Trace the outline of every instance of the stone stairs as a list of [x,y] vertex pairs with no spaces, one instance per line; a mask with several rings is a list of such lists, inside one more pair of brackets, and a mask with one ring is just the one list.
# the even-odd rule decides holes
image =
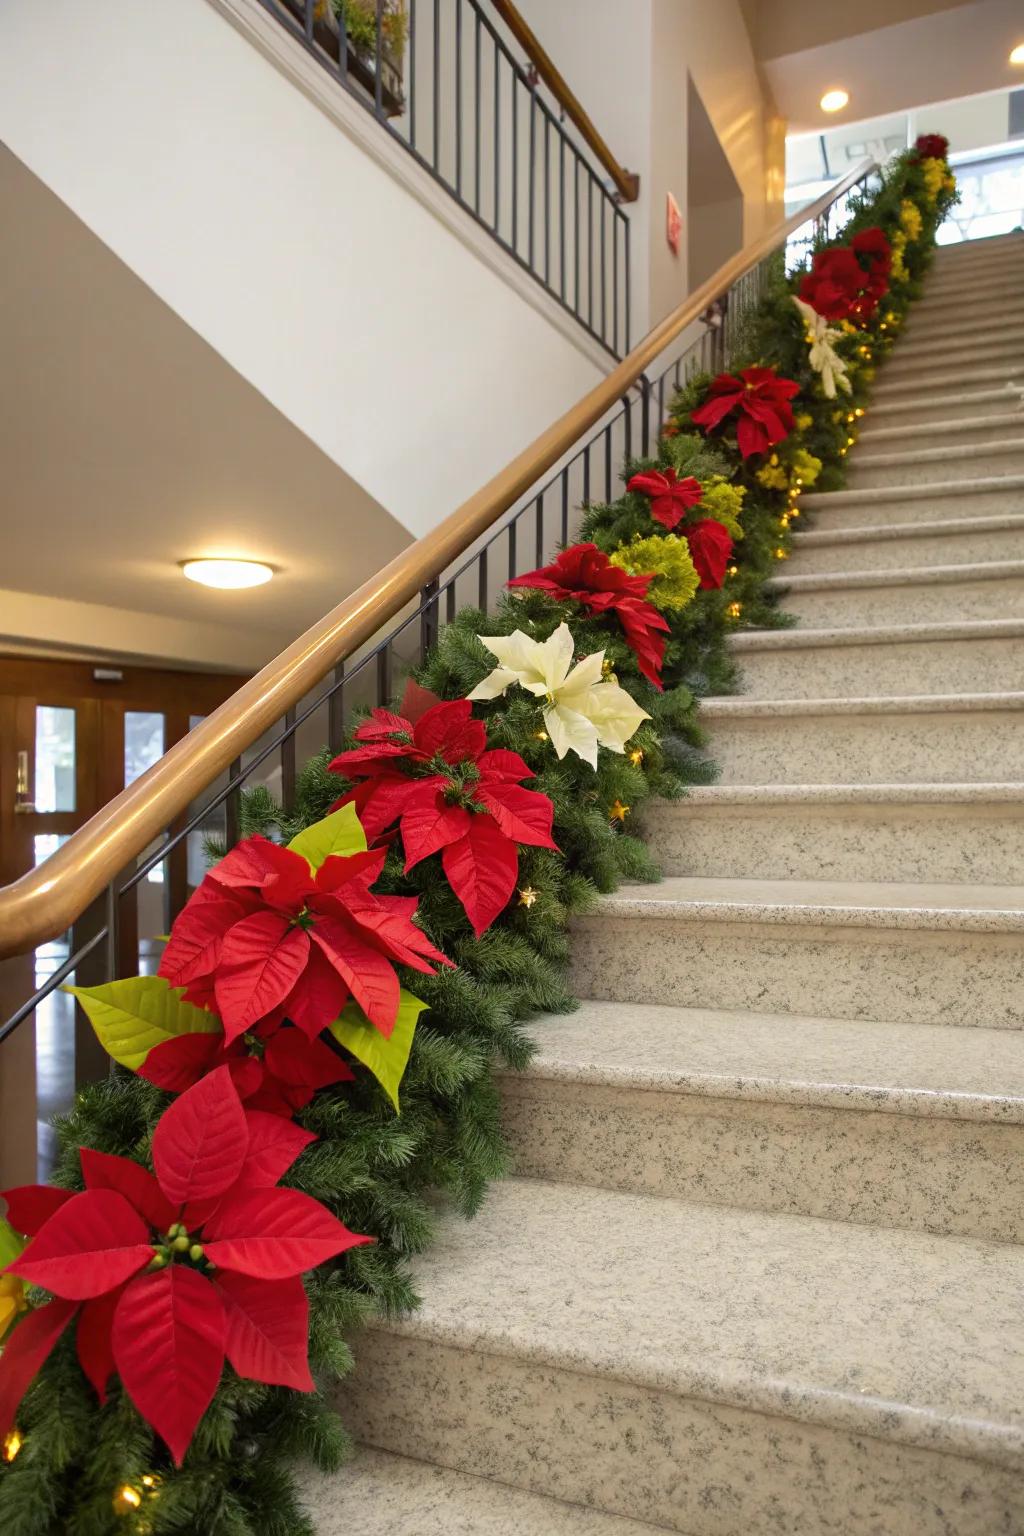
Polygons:
[[720,782],[650,810],[645,827],[667,871],[661,886],[622,888],[574,926],[574,979],[581,1010],[534,1025],[539,1052],[528,1073],[502,1078],[504,1117],[517,1168],[469,1225],[446,1215],[437,1244],[414,1265],[421,1310],[363,1333],[341,1406],[367,1451],[349,1472],[312,1488],[321,1536],[651,1536],[1022,1536],[1024,1529],[1024,1067],[1024,420],[1012,382],[1024,383],[1024,235],[939,252],[921,305],[882,375],[844,491],[802,499],[814,519],[777,582],[801,628],[736,635],[747,692],[704,705]]

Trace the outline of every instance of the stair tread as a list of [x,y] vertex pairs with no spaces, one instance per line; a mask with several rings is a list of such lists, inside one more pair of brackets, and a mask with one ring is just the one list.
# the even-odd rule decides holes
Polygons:
[[938,481],[919,484],[884,487],[870,487],[803,493],[800,502],[801,509],[820,510],[844,506],[887,501],[955,497],[963,504],[973,494],[1013,491],[1024,491],[1024,475],[978,477],[957,481]]
[[901,426],[881,427],[871,424],[864,427],[860,437],[860,447],[865,448],[883,442],[919,441],[922,435],[942,433],[946,437],[967,436],[985,430],[996,431],[1004,428],[1019,429],[1024,421],[1024,398],[1016,410],[952,420],[943,418],[928,422]]
[[[953,447],[944,447],[942,451],[943,461],[960,461],[974,458],[983,459],[1024,451],[1024,436],[1017,436],[994,443],[964,444]],[[926,465],[934,463],[936,452],[934,447],[893,453],[872,454],[861,452],[851,462],[851,468],[872,468],[919,464]]]
[[746,696],[705,698],[701,702],[701,715],[704,720],[830,714],[893,714],[902,715],[911,714],[1018,711],[1024,709],[1024,691],[979,693],[953,693],[937,695],[853,696],[810,699],[765,699]]
[[878,804],[976,804],[1024,802],[1024,781],[959,783],[785,784],[692,786],[679,801],[658,801],[651,810],[659,816],[704,805],[739,805],[763,803]]
[[[1024,1032],[933,1024],[863,1021],[707,1008],[648,1005],[589,1000],[570,1016],[545,1016],[529,1025],[537,1050],[526,1077],[719,1098],[1024,1124]],[[514,1085],[517,1074],[503,1073]]]
[[303,1489],[304,1500],[313,1515],[317,1536],[655,1536],[665,1528],[606,1513],[392,1453],[362,1448],[341,1475],[309,1473]]
[[[912,567],[888,567],[876,570],[810,573],[799,573],[768,579],[766,584],[769,590],[797,593],[809,591],[930,585],[948,583],[960,585],[966,582],[1007,580],[1024,577],[1024,559],[1017,561],[992,561]],[[908,527],[922,526],[909,523]]]
[[975,533],[1010,531],[1024,528],[1024,508],[1019,512],[1013,511],[909,523],[890,523],[866,525],[853,528],[800,531],[792,534],[794,555],[803,549],[831,546],[934,537],[954,538]]
[[1024,931],[1024,886],[815,880],[780,880],[668,876],[655,885],[623,885],[613,894],[601,897],[593,915],[603,918],[681,919],[687,921],[759,922],[782,925],[817,924],[830,926],[969,931]]
[[1008,640],[1024,637],[1024,619],[978,619],[902,624],[886,624],[822,628],[802,627],[791,629],[750,629],[729,636],[730,649],[742,652],[798,650],[816,647],[982,640]]
[[763,1214],[666,1198],[515,1179],[494,1186],[474,1223],[443,1217],[434,1247],[413,1262],[413,1280],[424,1301],[420,1311],[395,1323],[370,1325],[406,1337],[616,1380],[660,1391],[965,1455],[1017,1469],[1024,1458],[1024,1337],[1018,1324],[1024,1302],[1024,1251],[1014,1245],[854,1226],[813,1218]]

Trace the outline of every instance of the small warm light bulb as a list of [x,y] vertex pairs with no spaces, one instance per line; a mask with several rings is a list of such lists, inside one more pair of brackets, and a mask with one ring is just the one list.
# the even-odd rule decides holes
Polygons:
[[849,99],[849,93],[841,88],[834,88],[825,92],[820,100],[820,106],[823,111],[833,113],[840,111],[847,106]]
[[738,573],[738,566],[734,564],[727,567],[727,574],[731,577],[735,577]]
[[13,1462],[22,1447],[23,1441],[20,1432],[15,1428],[8,1433],[3,1441],[2,1450],[3,1460],[8,1463]]
[[132,1485],[124,1484],[115,1494],[113,1500],[113,1506],[115,1514],[127,1514],[139,1508],[142,1503],[142,1495]]
[[742,611],[742,605],[738,602],[733,602],[727,606],[726,611],[727,616],[734,619],[738,619]]
[[788,559],[788,554],[786,550],[780,546],[773,549],[773,557],[777,560],[782,561]]
[[261,585],[270,581],[275,573],[273,568],[265,563],[245,559],[223,558],[200,558],[181,562],[181,569],[186,578],[194,582],[220,590],[237,590]]
[[855,417],[860,418],[864,416],[865,412],[864,408],[857,407],[854,412]]
[[1014,47],[1009,54],[1009,63],[1012,65],[1024,65],[1024,41]]

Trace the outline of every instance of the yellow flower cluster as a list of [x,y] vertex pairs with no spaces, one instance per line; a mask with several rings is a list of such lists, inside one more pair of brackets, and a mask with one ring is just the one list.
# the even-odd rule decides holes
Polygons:
[[777,454],[772,454],[767,463],[756,472],[756,477],[760,484],[768,489],[783,490],[789,489],[789,478],[786,470],[781,464]]
[[813,418],[811,414],[807,413],[797,413],[794,418],[794,422],[796,430],[801,433],[808,431],[813,426]]
[[648,599],[661,611],[679,611],[691,602],[699,587],[699,577],[690,555],[687,540],[673,534],[634,539],[630,544],[621,546],[610,557],[611,563],[633,575],[655,574],[647,593]]
[[766,464],[758,470],[756,476],[759,482],[768,489],[784,491],[806,488],[814,484],[822,468],[822,461],[805,449],[796,449],[793,453],[789,466],[784,466],[780,461],[778,455],[773,453]]
[[916,203],[909,199],[902,199],[900,210],[900,224],[908,242],[915,242],[920,236],[923,222],[921,213]]
[[935,158],[926,158],[921,162],[921,167],[926,193],[930,203],[934,204],[940,192],[952,178],[949,176],[946,165],[942,160]]
[[747,489],[730,484],[723,476],[714,476],[704,484],[702,498],[697,512],[697,516],[713,518],[723,524],[734,540],[739,540],[744,536],[739,521],[742,511],[742,503]]
[[907,243],[906,236],[901,232],[897,232],[893,237],[891,244],[892,259],[891,278],[900,281],[906,281],[909,275],[903,258]]
[[816,456],[803,449],[796,449],[793,454],[791,464],[792,483],[806,488],[813,485],[817,479],[822,468],[822,461]]

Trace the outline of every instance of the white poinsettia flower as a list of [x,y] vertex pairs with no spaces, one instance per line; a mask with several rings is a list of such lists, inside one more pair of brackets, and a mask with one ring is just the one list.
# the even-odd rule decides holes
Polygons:
[[500,663],[467,697],[472,700],[490,700],[503,694],[514,684],[545,700],[544,725],[560,760],[571,750],[596,768],[599,744],[621,753],[641,722],[650,717],[618,683],[602,679],[603,651],[594,653],[573,667],[574,640],[564,621],[546,641],[538,641],[518,630],[508,636],[479,636],[481,641],[496,657]]
[[842,331],[834,327],[810,305],[793,295],[792,299],[805,325],[807,338],[810,343],[809,361],[812,368],[821,375],[823,388],[827,399],[836,398],[837,387],[851,394],[851,385],[847,375],[847,363],[835,352],[834,342],[842,337]]

